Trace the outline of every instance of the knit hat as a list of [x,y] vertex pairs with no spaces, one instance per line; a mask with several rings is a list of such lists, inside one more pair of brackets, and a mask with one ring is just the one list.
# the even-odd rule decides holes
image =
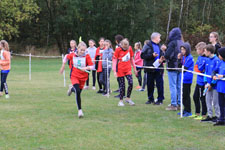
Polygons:
[[222,47],[224,48],[220,48],[218,51],[218,53],[224,60],[225,58],[225,47]]

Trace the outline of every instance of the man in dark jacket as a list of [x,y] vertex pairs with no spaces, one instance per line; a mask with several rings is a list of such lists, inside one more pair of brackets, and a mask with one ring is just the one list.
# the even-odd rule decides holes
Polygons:
[[170,68],[179,68],[179,64],[178,59],[177,57],[180,52],[180,48],[183,43],[182,39],[181,41],[182,36],[180,28],[174,28],[170,31],[169,36],[169,40],[166,52],[165,53],[165,58],[167,62],[167,67],[171,69],[168,69],[168,74],[169,84],[171,95],[171,105],[170,105],[165,109],[168,110],[175,110],[179,109],[180,105],[180,93],[181,77],[180,73],[181,74],[180,70],[174,69],[174,70]]
[[[148,100],[145,104],[149,104],[153,103],[157,105],[161,105],[163,103],[164,97],[163,73],[163,69],[145,68],[145,72],[147,72],[147,84],[148,96]],[[161,40],[160,38],[161,36],[159,33],[155,32],[151,34],[151,41],[144,46],[142,50],[141,57],[143,60],[144,58],[144,66],[154,67],[158,68],[158,67],[162,68],[163,66],[163,60],[164,56],[163,55],[163,51],[159,48],[161,48],[161,45],[159,44]],[[156,83],[158,94],[158,101],[154,103],[154,92],[155,80],[156,82]],[[154,65],[157,61],[159,66],[154,66]]]

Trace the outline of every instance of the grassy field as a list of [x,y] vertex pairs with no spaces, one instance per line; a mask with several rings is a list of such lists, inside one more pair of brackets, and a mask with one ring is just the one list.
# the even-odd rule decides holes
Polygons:
[[[137,105],[133,107],[127,105],[121,108],[117,106],[118,99],[113,98],[114,92],[109,99],[98,94],[93,90],[86,90],[82,92],[82,104],[85,117],[82,119],[78,119],[76,105],[74,96],[68,97],[66,94],[67,88],[63,87],[63,76],[58,74],[61,64],[61,59],[38,59],[32,58],[32,80],[29,82],[28,69],[28,58],[20,57],[12,57],[12,68],[7,80],[10,94],[10,99],[0,98],[0,150],[11,150],[15,149],[24,150],[57,150],[65,149],[78,150],[82,149],[93,150],[120,150],[146,150],[150,149],[157,150],[225,150],[225,127],[213,127],[211,123],[203,123],[190,118],[179,118],[176,112],[171,112],[165,111],[165,107],[170,103],[170,93],[168,84],[167,73],[165,73],[165,100],[162,106],[146,105],[147,97],[147,93],[133,90],[132,99]],[[111,90],[117,89],[117,82],[113,76],[111,79]],[[67,67],[66,71],[67,81],[67,85],[70,83],[69,78],[69,70]],[[134,87],[138,84],[135,77],[135,82]],[[192,84],[192,92],[193,92],[195,84]],[[193,100],[192,102],[192,109],[194,112]]]

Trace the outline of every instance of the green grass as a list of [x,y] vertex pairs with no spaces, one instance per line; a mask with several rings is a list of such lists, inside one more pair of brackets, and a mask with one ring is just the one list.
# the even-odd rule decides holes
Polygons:
[[[170,103],[170,93],[168,84],[167,73],[165,73],[165,100],[162,106],[145,105],[147,98],[147,93],[133,90],[132,99],[136,104],[134,107],[126,106],[122,108],[117,106],[118,99],[113,98],[114,93],[108,98],[98,95],[92,90],[86,90],[82,92],[82,105],[85,116],[82,120],[77,118],[77,109],[74,96],[68,97],[66,94],[67,88],[63,87],[63,76],[58,73],[61,66],[61,59],[38,59],[32,58],[32,80],[29,82],[28,67],[28,58],[20,57],[12,57],[12,68],[7,80],[10,94],[10,99],[0,98],[0,150],[10,150],[14,149],[29,150],[72,149],[94,149],[99,150],[103,149],[116,150],[120,149],[135,150],[146,150],[150,149],[157,150],[165,150],[169,149],[174,150],[225,150],[225,127],[213,127],[211,123],[202,123],[190,118],[180,118],[175,114],[178,112],[171,112],[165,111],[165,107]],[[114,91],[117,87],[117,83],[114,77],[111,77],[111,87]],[[66,71],[67,85],[70,83],[69,78],[69,71],[67,67]],[[134,80],[134,88],[137,84],[136,77]],[[192,84],[192,92],[193,92],[195,84]],[[193,100],[192,102],[192,109],[194,112]]]

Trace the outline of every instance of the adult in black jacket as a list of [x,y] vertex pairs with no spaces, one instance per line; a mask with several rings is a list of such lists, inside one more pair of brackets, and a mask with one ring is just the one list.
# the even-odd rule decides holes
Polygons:
[[169,36],[169,40],[166,52],[165,51],[165,56],[164,56],[167,62],[167,67],[170,68],[169,70],[168,68],[168,74],[169,84],[171,95],[171,105],[166,108],[166,110],[177,110],[180,106],[180,93],[181,77],[181,73],[180,71],[175,69],[173,70],[171,70],[171,68],[179,68],[179,64],[178,59],[177,57],[180,52],[180,46],[183,44],[181,31],[180,28],[174,28],[170,31]]
[[[161,105],[163,102],[164,98],[164,94],[163,69],[153,69],[145,68],[145,72],[147,72],[147,84],[148,96],[148,100],[145,104],[149,104],[153,103],[156,104],[157,105]],[[151,41],[144,46],[142,50],[141,57],[144,61],[144,66],[148,66],[153,67],[154,62],[158,60],[161,63],[159,67],[163,67],[163,63],[162,62],[164,57],[163,56],[163,51],[159,48],[161,48],[161,45],[159,44],[161,40],[160,38],[161,36],[159,33],[155,32],[151,34]],[[155,80],[158,93],[158,102],[154,103],[154,94]]]

